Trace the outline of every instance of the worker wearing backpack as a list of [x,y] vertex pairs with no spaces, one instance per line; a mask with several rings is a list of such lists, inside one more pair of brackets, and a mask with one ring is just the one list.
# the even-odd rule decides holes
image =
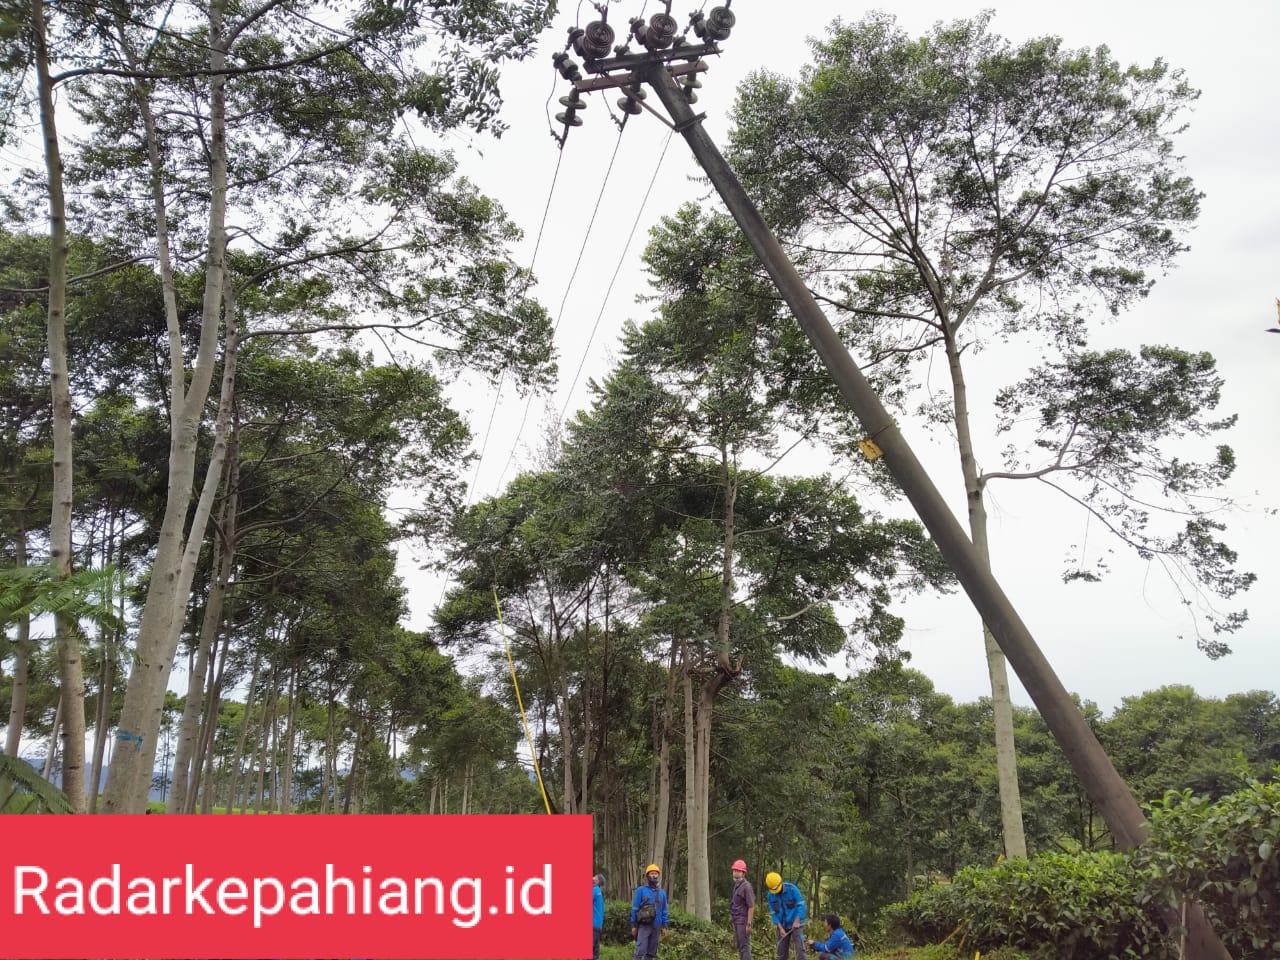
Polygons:
[[668,915],[667,898],[660,886],[661,871],[657,865],[651,864],[645,869],[646,881],[636,889],[630,914],[632,935],[636,942],[634,959],[657,957],[659,944],[667,933]]

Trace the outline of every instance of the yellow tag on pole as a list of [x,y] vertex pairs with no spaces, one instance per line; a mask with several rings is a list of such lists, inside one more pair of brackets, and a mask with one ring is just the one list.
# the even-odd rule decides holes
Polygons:
[[858,446],[860,450],[867,459],[874,461],[883,455],[883,451],[879,447],[872,439],[867,438],[859,441]]

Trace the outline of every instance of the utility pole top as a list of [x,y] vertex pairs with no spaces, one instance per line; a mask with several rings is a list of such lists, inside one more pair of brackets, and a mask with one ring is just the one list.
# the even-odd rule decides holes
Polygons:
[[[670,76],[683,79],[682,92],[690,105],[697,100],[696,90],[702,86],[696,75],[709,69],[703,58],[721,53],[718,43],[728,38],[736,21],[728,0],[705,15],[700,10],[690,15],[688,25],[682,33],[670,11],[673,0],[663,0],[664,11],[653,14],[647,21],[640,17],[631,18],[623,42],[615,46],[616,33],[608,21],[608,4],[592,4],[601,16],[584,27],[570,27],[564,50],[556,53],[552,60],[559,74],[574,85],[569,94],[558,101],[566,108],[555,116],[564,128],[562,133],[551,132],[562,150],[570,129],[584,123],[577,113],[587,108],[581,94],[614,88],[624,88],[624,95],[616,102],[624,115],[620,125],[643,110],[648,110],[669,126],[675,126],[645,102],[646,96],[643,86],[650,71],[659,65],[668,65]],[[686,37],[692,31],[699,43],[691,43]],[[570,51],[582,58],[581,65],[571,57]]]

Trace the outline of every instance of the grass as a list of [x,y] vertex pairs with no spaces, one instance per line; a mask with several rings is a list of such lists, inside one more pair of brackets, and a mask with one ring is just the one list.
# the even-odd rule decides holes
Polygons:
[[[148,801],[149,812],[155,814],[162,814],[166,812],[166,804],[162,801]],[[224,806],[219,806],[215,805],[212,809],[212,814],[225,814],[228,809]],[[256,811],[246,808],[236,808],[233,813],[240,814],[246,814],[253,813]],[[269,811],[261,810],[255,812],[261,814],[265,814]]]

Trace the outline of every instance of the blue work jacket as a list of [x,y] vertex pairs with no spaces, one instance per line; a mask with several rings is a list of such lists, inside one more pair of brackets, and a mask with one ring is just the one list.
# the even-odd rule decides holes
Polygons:
[[797,887],[789,882],[784,882],[779,893],[769,892],[767,897],[769,908],[775,924],[789,929],[797,919],[803,924],[807,916],[805,899]]

